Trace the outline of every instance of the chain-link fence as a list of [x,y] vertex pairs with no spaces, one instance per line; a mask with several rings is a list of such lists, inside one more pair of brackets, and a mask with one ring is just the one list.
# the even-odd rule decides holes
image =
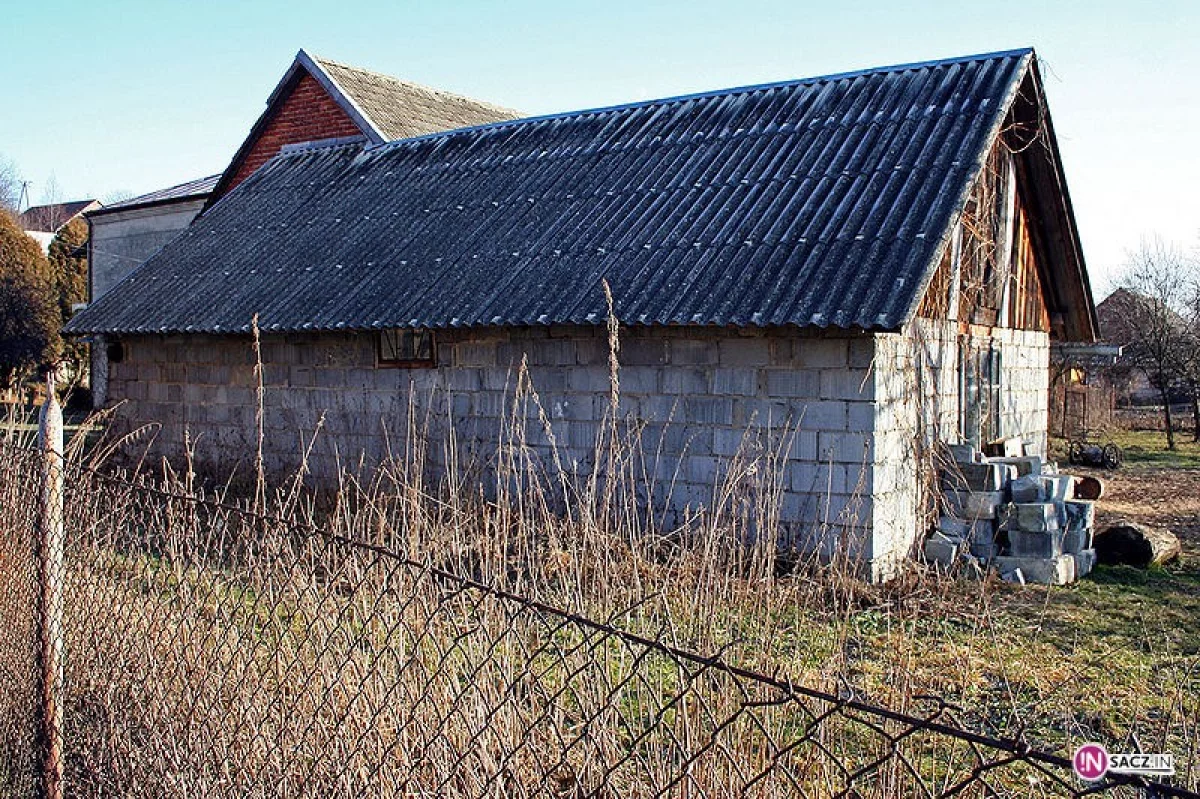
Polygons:
[[[934,697],[916,698],[904,714],[872,705],[847,692],[816,690],[678,646],[669,628],[632,607],[591,619],[487,583],[462,568],[446,569],[431,552],[417,558],[384,535],[360,540],[128,474],[107,474],[68,464],[65,497],[65,678],[53,693],[63,696],[65,786],[74,795],[326,796],[1053,796],[1110,792],[1117,795],[1190,795],[1119,775],[1091,785],[1077,780],[1066,757],[967,729],[953,708]],[[0,785],[10,795],[35,795],[45,786],[41,638],[44,631],[37,504],[43,461],[38,452],[7,445],[0,453]]]

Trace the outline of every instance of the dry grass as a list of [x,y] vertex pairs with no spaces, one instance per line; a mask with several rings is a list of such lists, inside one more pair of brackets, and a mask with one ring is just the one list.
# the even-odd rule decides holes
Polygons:
[[[645,482],[648,443],[614,420],[596,448],[611,480],[571,479],[532,456],[525,419],[547,425],[534,388],[522,374],[498,453],[493,490],[481,493],[464,473],[430,483],[423,467],[432,443],[414,426],[405,449],[367,481],[347,474],[334,496],[316,497],[298,479],[251,487],[244,496],[272,521],[192,499],[234,504],[231,491],[204,489],[187,467],[145,466],[114,481],[79,472],[68,495],[68,782],[82,795],[300,796],[305,795],[737,795],[826,795],[848,785],[847,772],[880,756],[882,762],[855,783],[860,796],[939,793],[980,763],[963,743],[922,732],[903,739],[898,759],[887,738],[855,716],[778,690],[551,613],[469,581],[547,603],[653,641],[919,716],[940,706],[930,695],[962,708],[941,712],[980,732],[1017,735],[1062,752],[1084,739],[1175,753],[1185,773],[1179,782],[1197,788],[1198,704],[1197,576],[1189,567],[1139,578],[1114,571],[1069,589],[1015,589],[993,581],[948,581],[915,565],[891,585],[869,586],[855,578],[855,563],[781,560],[769,535],[778,521],[779,441],[731,461],[711,505],[672,530],[638,510],[638,499],[670,488]],[[28,630],[9,623],[28,609],[20,569],[26,504],[14,499],[2,505],[6,552],[0,661],[14,675]],[[1021,795],[1059,795],[1063,787],[1018,763],[988,775],[992,784]],[[0,461],[0,491],[15,499],[29,488],[27,467],[10,440]],[[114,449],[102,443],[86,457],[77,438],[74,460],[93,468]],[[20,751],[19,724],[1,729],[8,752]]]

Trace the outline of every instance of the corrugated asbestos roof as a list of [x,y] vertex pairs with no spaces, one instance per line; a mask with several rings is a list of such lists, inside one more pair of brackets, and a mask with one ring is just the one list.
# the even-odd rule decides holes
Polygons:
[[482,126],[366,148],[346,146],[280,155],[232,192],[149,262],[72,320],[67,330],[77,333],[233,332],[248,330],[254,314],[265,330],[359,329],[602,322],[606,315],[600,280],[610,282],[621,321],[641,324],[802,325],[896,329],[912,314],[976,172],[1032,59],[1032,50],[1019,51],[859,72]]
[[183,199],[193,199],[208,196],[222,175],[218,174],[189,181],[107,205],[90,213],[89,216],[98,216],[107,212],[127,210],[131,208]]
[[463,96],[318,57],[312,56],[313,60],[364,113],[367,118],[378,130],[385,141],[414,137],[434,132],[473,126],[521,117],[521,113]]

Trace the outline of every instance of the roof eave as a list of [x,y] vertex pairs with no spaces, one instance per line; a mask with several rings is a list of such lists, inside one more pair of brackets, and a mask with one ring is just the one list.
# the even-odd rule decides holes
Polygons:
[[1083,324],[1078,336],[1070,340],[1095,343],[1098,339],[1099,324],[1096,308],[1073,207],[1049,108],[1045,100],[1044,84],[1035,59],[1029,74],[1037,92],[1046,136],[1042,137],[1049,151],[1059,202],[1056,209],[1061,215],[1061,221],[1066,233],[1066,238],[1075,278],[1082,290],[1085,314],[1075,316]]
[[372,119],[324,68],[317,60],[301,49],[297,54],[295,63],[302,65],[338,104],[364,133],[373,145],[381,144],[388,140]]
[[972,168],[963,182],[952,212],[941,230],[937,247],[931,252],[931,260],[926,265],[922,285],[902,317],[902,326],[907,326],[915,319],[937,271],[952,240],[955,227],[959,224],[974,187],[986,165],[989,154],[1000,134],[1018,96],[1020,88],[1036,59],[1036,55],[1032,48],[1010,51],[1015,55],[1021,55],[1022,64],[1014,74],[1013,79],[1005,94],[1004,101],[999,104],[980,151],[976,155]]

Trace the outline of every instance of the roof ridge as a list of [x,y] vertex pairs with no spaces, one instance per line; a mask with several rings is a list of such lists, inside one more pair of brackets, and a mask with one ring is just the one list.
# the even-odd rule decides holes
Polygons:
[[558,112],[499,121],[384,142],[364,148],[364,153],[387,150],[418,142],[468,133],[553,120],[603,114],[658,105],[664,106],[676,103],[719,96],[731,96],[772,89],[843,80],[874,75],[1016,57],[1036,56],[1035,48],[1027,47],[955,57],[874,67],[802,78],[796,78],[703,91],[597,107]]
[[518,110],[479,99],[453,91],[435,87],[416,81],[327,58],[308,52],[309,57],[322,66],[330,65],[388,80],[406,87],[423,91],[436,96],[449,97],[466,101],[476,105],[503,112],[515,114],[521,114]]

